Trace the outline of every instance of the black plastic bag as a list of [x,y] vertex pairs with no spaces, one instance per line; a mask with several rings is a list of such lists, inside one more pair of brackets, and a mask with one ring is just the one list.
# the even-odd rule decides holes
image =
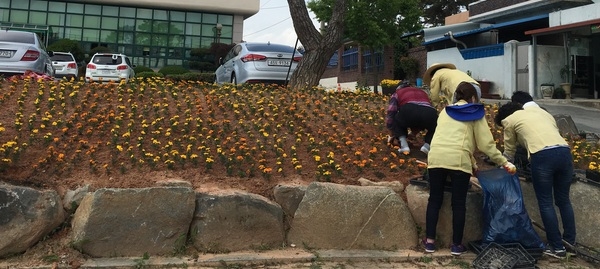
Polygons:
[[543,248],[544,245],[541,239],[534,229],[529,216],[524,205],[521,187],[519,181],[518,175],[511,175],[501,168],[477,172],[477,176],[483,191],[483,221],[484,225],[483,230],[482,245],[485,246],[492,242],[499,244],[514,243],[519,243],[525,248]]

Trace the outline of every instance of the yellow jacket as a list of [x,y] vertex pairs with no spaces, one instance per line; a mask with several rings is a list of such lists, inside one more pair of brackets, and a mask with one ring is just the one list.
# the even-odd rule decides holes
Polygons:
[[439,108],[442,102],[444,106],[453,103],[453,96],[456,89],[458,85],[462,82],[466,82],[473,83],[479,85],[479,83],[467,74],[461,71],[456,69],[443,68],[436,71],[432,77],[430,85],[430,96],[431,102],[433,107]]
[[[466,101],[461,100],[455,104],[448,106],[441,111],[439,115],[435,134],[432,139],[428,156],[428,168],[442,168],[462,171],[471,174],[473,169],[473,154],[476,148],[487,155],[495,163],[502,166],[507,160],[497,148],[489,126],[484,115],[481,114],[478,119],[463,121],[455,119],[448,114],[447,110],[454,106],[468,105]],[[482,104],[476,104],[481,106],[480,109],[484,109]]]
[[517,144],[524,146],[528,151],[530,155],[550,146],[568,146],[568,144],[560,134],[554,117],[546,111],[538,106],[527,106],[523,110],[519,110],[502,120],[502,124],[504,131],[504,154],[507,156],[514,156]]

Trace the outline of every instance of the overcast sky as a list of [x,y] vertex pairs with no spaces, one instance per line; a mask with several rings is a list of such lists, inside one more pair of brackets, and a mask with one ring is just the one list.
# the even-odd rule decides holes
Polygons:
[[[244,21],[243,38],[244,41],[253,42],[265,42],[269,41],[272,43],[284,44],[294,46],[296,41],[297,36],[293,27],[293,23],[290,14],[287,0],[260,0],[260,8],[259,12]],[[314,18],[314,14],[310,13],[311,18]],[[316,26],[318,24],[313,20]]]

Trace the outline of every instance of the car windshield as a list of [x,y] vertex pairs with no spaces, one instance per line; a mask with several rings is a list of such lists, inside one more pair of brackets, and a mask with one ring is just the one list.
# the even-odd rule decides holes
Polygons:
[[0,42],[13,42],[18,43],[35,44],[35,37],[33,34],[29,33],[16,32],[0,31]]
[[246,46],[249,51],[264,51],[275,52],[288,53],[292,53],[294,52],[294,48],[290,47],[290,46],[274,44],[247,44]]
[[113,59],[113,55],[96,55],[95,57],[94,55],[93,62],[94,64],[111,65],[118,65],[122,63],[122,57],[118,57],[115,59]]
[[70,62],[74,61],[73,57],[71,55],[65,54],[56,54],[56,53],[51,57],[52,61],[63,62]]

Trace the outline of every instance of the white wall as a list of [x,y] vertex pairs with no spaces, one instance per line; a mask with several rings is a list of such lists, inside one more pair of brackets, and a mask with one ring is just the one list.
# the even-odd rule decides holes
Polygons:
[[596,19],[600,18],[600,1],[594,1],[595,3],[579,7],[553,12],[549,14],[549,25],[550,27],[568,24],[574,23]]
[[529,62],[536,61],[538,73],[537,74],[537,81],[539,85],[533,85],[533,73],[530,71],[530,88],[529,92],[535,97],[541,98],[540,88],[541,84],[547,83],[554,84],[556,88],[563,82],[560,74],[560,70],[565,64],[565,56],[564,47],[560,46],[545,46],[537,45],[537,59],[535,59],[530,47]]
[[460,70],[465,72],[470,71],[473,78],[477,80],[486,80],[492,82],[490,93],[498,94],[503,98],[509,98],[514,90],[511,82],[516,80],[516,71],[513,71],[511,58],[512,54],[510,50],[507,50],[505,45],[505,55],[465,60],[462,56],[457,48],[452,48],[441,50],[432,51],[427,53],[427,67],[434,63],[452,63]]

